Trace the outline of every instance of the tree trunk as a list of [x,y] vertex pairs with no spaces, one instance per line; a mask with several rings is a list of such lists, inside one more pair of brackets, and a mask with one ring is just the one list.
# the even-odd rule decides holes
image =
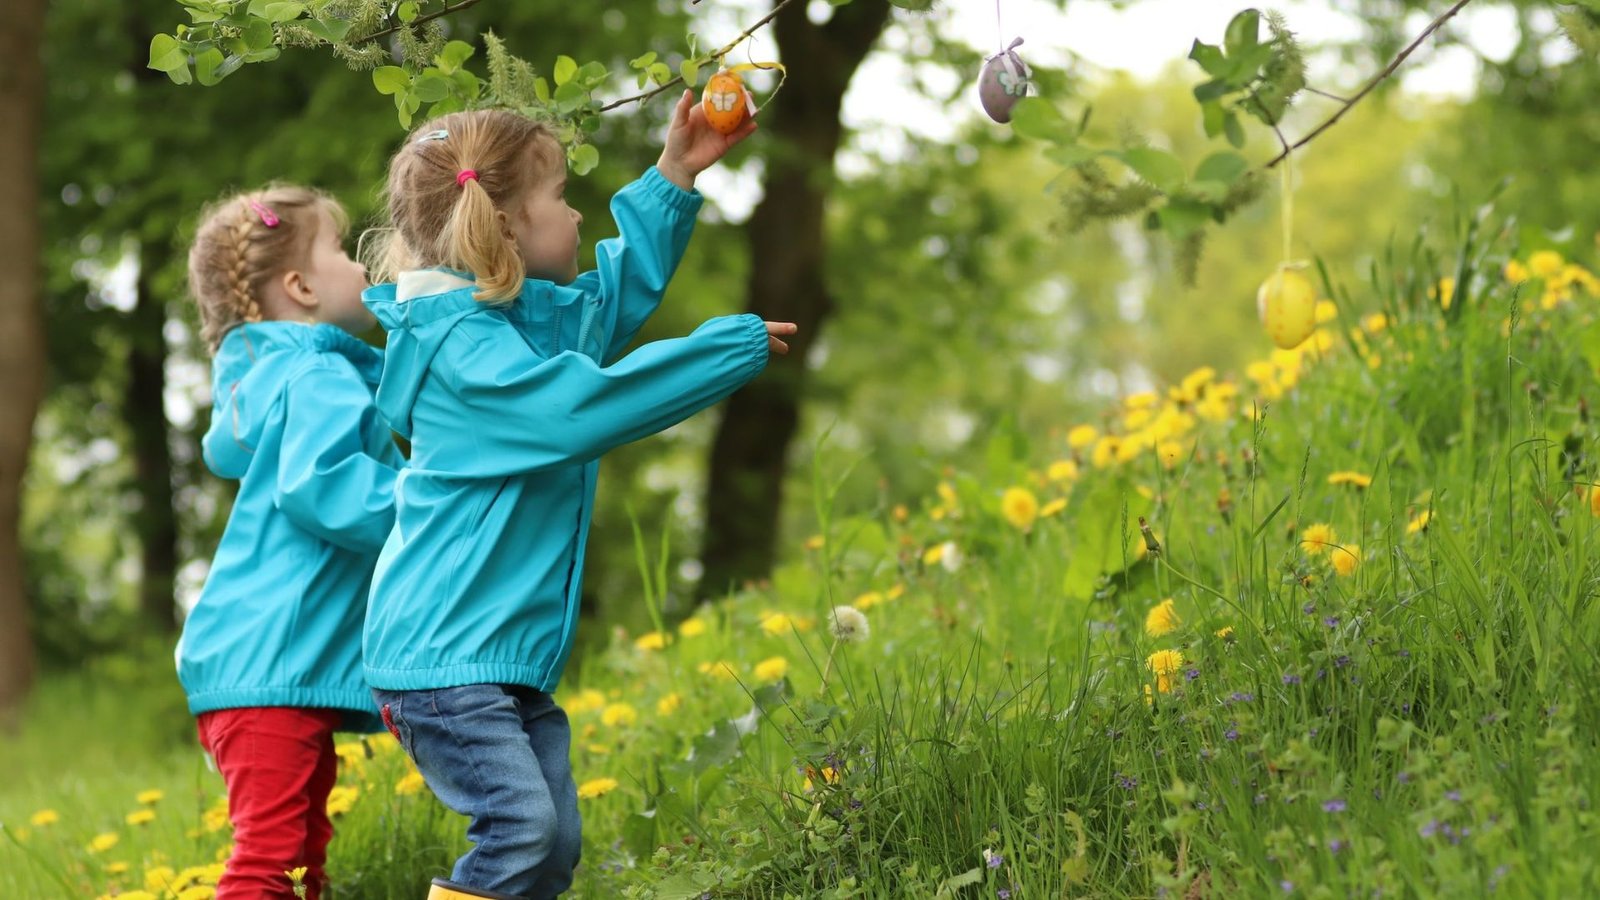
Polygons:
[[41,136],[44,83],[42,53],[45,0],[18,0],[8,5],[5,28],[0,29],[0,171],[0,247],[4,247],[8,262],[0,268],[0,388],[0,726],[13,717],[32,684],[35,665],[20,537],[21,482],[31,448],[33,425],[42,394],[45,349],[40,304],[40,237],[38,144]]
[[888,22],[891,9],[885,0],[857,0],[834,10],[830,21],[820,26],[808,21],[806,3],[793,3],[779,14],[772,27],[783,59],[796,64],[762,119],[770,121],[771,145],[761,200],[746,226],[751,261],[746,310],[769,320],[792,321],[800,327],[787,356],[773,356],[763,376],[730,397],[710,454],[701,594],[714,596],[745,581],[766,577],[773,565],[781,513],[786,458],[799,422],[809,352],[834,308],[824,280],[826,250],[824,212],[843,129],[840,117],[843,96],[855,71]]
[[174,510],[173,465],[164,406],[167,304],[152,288],[155,277],[165,264],[166,248],[148,243],[141,247],[136,305],[128,317],[129,352],[122,414],[128,427],[135,471],[133,487],[139,501],[132,520],[141,546],[142,566],[139,587],[139,608],[145,624],[166,635],[177,630],[175,588],[178,554],[177,518]]

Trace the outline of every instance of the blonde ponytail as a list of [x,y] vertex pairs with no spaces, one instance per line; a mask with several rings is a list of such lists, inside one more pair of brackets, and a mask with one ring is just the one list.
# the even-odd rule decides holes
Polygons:
[[565,163],[561,147],[547,126],[506,110],[481,110],[444,115],[420,126],[392,158],[387,185],[389,228],[376,229],[363,239],[363,255],[376,280],[393,281],[406,269],[440,266],[472,273],[479,287],[474,297],[481,302],[504,303],[519,296],[527,268],[514,240],[509,238],[502,218],[517,214],[516,204],[531,187],[530,169],[553,172]]

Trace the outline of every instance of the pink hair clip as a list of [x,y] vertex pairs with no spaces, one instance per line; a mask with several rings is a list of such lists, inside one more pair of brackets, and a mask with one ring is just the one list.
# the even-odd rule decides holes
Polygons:
[[458,186],[463,187],[468,180],[477,180],[479,176],[475,169],[462,169],[458,174],[456,179]]
[[280,223],[279,217],[271,210],[262,204],[254,200],[247,200],[248,205],[260,218],[264,226],[270,229],[278,227]]

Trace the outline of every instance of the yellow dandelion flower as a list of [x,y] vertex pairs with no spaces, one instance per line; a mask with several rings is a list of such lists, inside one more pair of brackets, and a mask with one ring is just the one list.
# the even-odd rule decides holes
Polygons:
[[1228,639],[1232,637],[1234,633],[1234,628],[1231,626],[1225,626],[1213,632],[1217,638]]
[[1327,484],[1336,486],[1345,485],[1363,489],[1369,487],[1373,481],[1372,476],[1353,471],[1339,471],[1328,475]]
[[1425,510],[1420,514],[1409,522],[1406,529],[1408,535],[1424,531],[1429,527],[1432,517],[1432,510]]
[[786,635],[792,630],[797,628],[796,619],[784,613],[769,613],[761,619],[760,626],[765,633],[776,636]]
[[131,891],[125,891],[112,895],[103,895],[96,900],[162,900],[158,895],[142,890],[135,890]]
[[1191,393],[1196,393],[1201,388],[1210,384],[1217,376],[1216,370],[1210,366],[1203,366],[1187,374],[1181,381],[1182,388]]
[[35,827],[46,827],[58,823],[60,818],[59,813],[53,809],[43,809],[34,813],[29,820],[30,824]]
[[159,789],[150,789],[137,793],[136,798],[137,802],[144,805],[153,805],[164,799],[164,792]]
[[1069,459],[1062,459],[1051,463],[1046,472],[1047,478],[1052,481],[1073,481],[1079,477],[1079,467],[1076,461]]
[[822,549],[825,543],[825,537],[819,533],[808,538],[804,543],[804,548],[809,551],[816,551]]
[[1154,419],[1154,410],[1147,408],[1132,409],[1124,415],[1122,421],[1124,431],[1131,432],[1136,431],[1144,427]]
[[781,656],[774,656],[757,663],[753,669],[753,673],[756,679],[763,682],[776,682],[784,678],[787,673],[789,666],[787,659]]
[[[1600,487],[1592,487],[1589,492],[1590,512],[1596,516],[1600,516]],[[41,824],[35,820],[34,824]]]
[[1204,420],[1214,422],[1226,421],[1232,414],[1232,407],[1226,398],[1213,394],[1209,394],[1195,406],[1195,411]]
[[658,700],[656,708],[658,715],[664,717],[669,716],[676,712],[682,705],[682,698],[678,693],[674,692],[666,695]]
[[176,871],[170,866],[160,865],[145,870],[144,877],[144,885],[147,890],[157,892],[164,891],[175,881]]
[[1145,623],[1145,629],[1147,634],[1152,637],[1158,637],[1163,636],[1174,631],[1182,625],[1182,621],[1175,609],[1175,604],[1173,598],[1167,598],[1148,611]]
[[895,522],[902,523],[908,521],[910,515],[909,510],[905,504],[896,504],[891,511],[891,515]]
[[1137,459],[1142,452],[1152,446],[1146,436],[1139,439],[1130,438],[1119,443],[1116,449],[1115,460],[1120,463],[1125,463]]
[[1247,377],[1259,384],[1265,385],[1277,381],[1277,367],[1268,361],[1256,361],[1247,365],[1245,371]]
[[155,820],[156,816],[155,811],[148,809],[141,809],[130,813],[125,816],[125,823],[132,826],[138,826],[147,824]]
[[601,723],[606,727],[631,726],[637,722],[637,712],[633,706],[624,702],[618,702],[607,705],[601,713]]
[[679,635],[685,638],[689,638],[702,635],[707,631],[707,626],[704,620],[697,618],[692,618],[686,620],[678,626],[678,631]]
[[1326,524],[1318,523],[1306,527],[1301,534],[1301,550],[1311,557],[1319,555],[1338,542],[1334,528]]
[[1528,269],[1524,264],[1517,260],[1513,259],[1507,262],[1504,269],[1504,277],[1513,285],[1520,284],[1528,280],[1530,276]]
[[302,884],[309,868],[305,866],[300,866],[285,871],[285,875],[296,885]]
[[108,832],[99,834],[92,838],[87,847],[88,851],[94,853],[104,852],[116,846],[120,841],[120,836],[112,832]]
[[1064,498],[1057,498],[1047,502],[1040,510],[1038,515],[1042,518],[1046,518],[1054,516],[1065,510],[1067,506],[1067,500]]
[[662,650],[667,644],[667,635],[659,631],[653,631],[642,635],[634,641],[635,648],[644,651]]
[[1115,435],[1106,435],[1096,441],[1091,452],[1091,464],[1098,469],[1107,468],[1115,462],[1118,456],[1123,440]]
[[931,566],[939,563],[942,557],[944,550],[944,544],[936,544],[926,549],[922,556],[922,563],[926,566]]
[[1445,277],[1440,280],[1437,285],[1430,293],[1437,297],[1442,309],[1447,310],[1451,309],[1456,282],[1453,277]]
[[1166,441],[1157,445],[1156,454],[1165,469],[1173,469],[1182,461],[1186,453],[1186,447],[1181,443],[1173,441]]
[[214,833],[230,827],[231,823],[227,806],[209,808],[203,815],[202,822],[205,832]]
[[1153,692],[1151,686],[1147,683],[1142,686],[1143,688],[1144,699],[1148,707],[1154,704]]
[[359,795],[360,789],[353,786],[341,785],[333,788],[327,802],[327,812],[329,816],[341,815],[350,811]]
[[585,689],[580,691],[566,706],[567,713],[575,715],[584,713],[603,708],[606,703],[606,696],[598,690],[590,689]]
[[1330,552],[1330,559],[1337,574],[1341,576],[1348,576],[1354,573],[1362,561],[1360,546],[1351,544],[1332,548]]
[[578,795],[580,799],[592,799],[600,797],[616,789],[620,785],[615,778],[603,777],[586,781],[578,787]]
[[1069,430],[1066,437],[1069,448],[1075,450],[1080,450],[1095,443],[1099,437],[1098,429],[1090,425],[1078,425]]
[[425,781],[420,772],[414,770],[409,772],[394,785],[394,794],[401,796],[413,795],[421,792],[425,786]]
[[597,743],[587,743],[583,749],[591,755],[600,756],[610,755],[611,751],[610,747]]
[[115,875],[126,873],[130,868],[128,862],[119,861],[107,863],[104,868],[107,873]]
[[1315,324],[1324,324],[1338,318],[1338,310],[1336,304],[1328,300],[1320,300],[1315,304],[1314,311]]
[[213,900],[216,896],[217,891],[215,887],[210,885],[197,885],[186,888],[178,893],[176,900]]
[[736,679],[736,672],[731,663],[724,661],[709,662],[701,662],[696,669],[701,673],[708,675],[718,680],[726,681]]
[[1156,405],[1158,397],[1154,391],[1145,391],[1128,395],[1124,401],[1125,407],[1130,410],[1137,410],[1148,409]]
[[1156,675],[1172,675],[1177,673],[1183,664],[1184,658],[1181,652],[1177,650],[1161,650],[1151,653],[1147,659],[1147,667]]
[[945,481],[940,481],[936,487],[936,491],[945,507],[953,509],[957,507],[959,502],[958,496],[952,485]]
[[865,611],[883,603],[886,599],[883,593],[876,591],[869,591],[859,595],[852,603],[856,608]]
[[1536,251],[1528,257],[1527,267],[1533,276],[1543,279],[1550,279],[1556,277],[1562,270],[1564,263],[1563,257],[1557,252],[1548,250]]
[[1003,493],[1001,501],[1001,511],[1005,518],[1014,528],[1025,532],[1030,531],[1038,515],[1039,503],[1034,494],[1025,488],[1019,487],[1010,487]]

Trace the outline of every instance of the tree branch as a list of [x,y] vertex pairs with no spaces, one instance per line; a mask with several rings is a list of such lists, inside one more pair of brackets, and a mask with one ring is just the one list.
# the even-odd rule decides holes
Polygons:
[[434,12],[419,17],[408,23],[400,23],[347,42],[352,45],[364,44],[394,33],[402,29],[415,27],[425,23],[460,11],[477,4],[482,0],[461,0],[453,5],[446,0],[444,7]]
[[[757,30],[775,18],[780,12],[794,0],[781,0],[771,11],[746,29],[734,39],[718,50],[704,57],[705,60],[720,59],[728,54]],[[605,112],[633,102],[644,102],[684,81],[680,75],[650,90],[608,103],[599,108],[599,112]]]
[[1263,166],[1263,170],[1273,168],[1289,156],[1292,151],[1305,145],[1336,123],[1340,118],[1382,82],[1393,74],[1398,68],[1427,38],[1464,7],[1471,0],[1457,0],[1453,6],[1432,21],[1425,30],[1395,57],[1385,68],[1366,83],[1359,92],[1349,99],[1325,121],[1312,131]]

